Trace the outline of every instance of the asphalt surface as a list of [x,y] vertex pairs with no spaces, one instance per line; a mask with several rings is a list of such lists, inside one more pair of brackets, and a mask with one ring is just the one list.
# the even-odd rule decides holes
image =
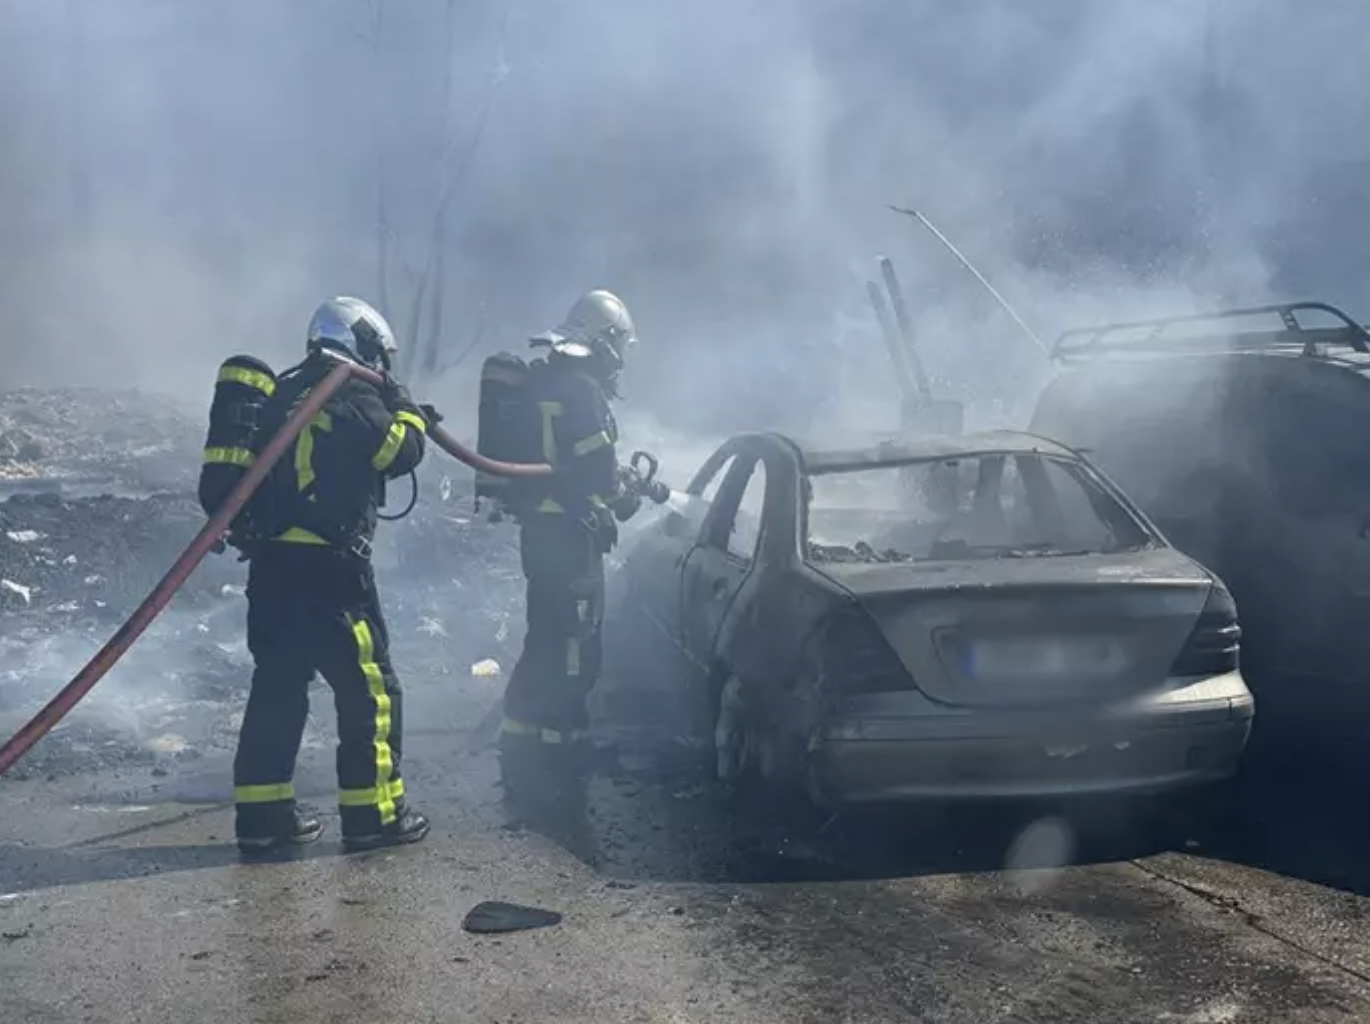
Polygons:
[[[875,1022],[1328,1022],[1370,1020],[1370,878],[1365,831],[1355,811],[1311,766],[1265,762],[1228,804],[1179,832],[1151,827],[1130,807],[1044,809],[849,816],[803,828],[735,810],[658,746],[629,743],[622,768],[591,780],[583,809],[557,822],[518,822],[502,804],[488,725],[499,680],[458,677],[410,686],[407,765],[410,791],[435,824],[427,843],[402,850],[343,856],[335,828],[303,860],[243,865],[232,848],[229,761],[223,749],[171,767],[131,763],[90,773],[0,781],[0,1018],[17,1022],[400,1022]],[[556,927],[490,938],[462,931],[463,915],[488,898],[561,911]],[[332,798],[329,701],[321,690],[298,780],[304,800],[327,812]]]

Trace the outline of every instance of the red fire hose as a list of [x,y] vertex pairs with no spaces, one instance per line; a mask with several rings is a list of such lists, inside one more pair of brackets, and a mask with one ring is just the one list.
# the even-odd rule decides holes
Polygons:
[[[223,507],[208,522],[127,621],[59,693],[0,748],[0,776],[5,773],[76,706],[109,671],[143,633],[228,530],[232,522],[271,469],[311,419],[348,379],[354,375],[376,384],[382,383],[380,375],[354,364],[341,363],[316,386],[267,445],[229,495]],[[428,431],[429,438],[452,457],[482,472],[505,477],[549,476],[554,470],[548,464],[513,464],[494,461],[471,450],[436,425]]]

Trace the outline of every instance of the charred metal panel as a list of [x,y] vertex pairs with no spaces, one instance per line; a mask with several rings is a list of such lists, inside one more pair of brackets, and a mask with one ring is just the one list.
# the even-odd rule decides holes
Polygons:
[[[1330,699],[1319,726],[1365,731],[1370,719],[1353,724],[1331,706],[1370,712],[1370,628],[1370,432],[1370,391],[1362,330],[1353,325],[1341,327],[1340,351],[1301,347],[1290,342],[1327,340],[1312,330],[1285,332],[1283,347],[1233,347],[1204,355],[1161,355],[1137,361],[1102,359],[1067,368],[1042,394],[1030,428],[1080,448],[1139,504],[1174,544],[1222,576],[1236,597],[1244,628],[1243,665],[1264,698],[1277,695],[1283,705],[1277,715],[1302,713]],[[1269,687],[1297,674],[1300,679],[1277,692]]]

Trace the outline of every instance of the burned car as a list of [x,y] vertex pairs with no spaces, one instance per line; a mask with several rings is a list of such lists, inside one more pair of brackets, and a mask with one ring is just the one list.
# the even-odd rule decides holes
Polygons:
[[1262,707],[1257,737],[1276,740],[1287,752],[1302,747],[1323,751],[1361,747],[1370,736],[1369,631],[1370,534],[1370,334],[1347,313],[1321,302],[1301,302],[1072,330],[1059,338],[1052,353],[1061,370],[1040,396],[1029,428],[1088,452],[1090,459],[1121,486],[1177,546],[1217,572],[1232,588],[1243,622],[1243,670]]
[[717,449],[663,516],[638,534],[622,562],[606,631],[619,676],[660,677],[694,700],[713,736],[713,769],[725,783],[771,786],[819,802],[1160,792],[1223,779],[1234,773],[1253,719],[1253,701],[1239,671],[1237,610],[1219,578],[1170,546],[1139,510],[1080,455],[1039,436],[999,431],[846,451],[813,451],[778,433],[739,435]]

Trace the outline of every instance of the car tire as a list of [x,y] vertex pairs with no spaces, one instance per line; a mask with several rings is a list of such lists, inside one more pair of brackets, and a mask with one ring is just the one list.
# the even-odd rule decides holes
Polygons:
[[714,734],[715,780],[733,802],[759,815],[789,823],[814,823],[815,814],[828,814],[833,806],[812,770],[806,742],[782,734],[779,730],[766,728],[762,723],[767,720],[756,702],[756,690],[735,674],[727,672],[715,694],[716,722]]

